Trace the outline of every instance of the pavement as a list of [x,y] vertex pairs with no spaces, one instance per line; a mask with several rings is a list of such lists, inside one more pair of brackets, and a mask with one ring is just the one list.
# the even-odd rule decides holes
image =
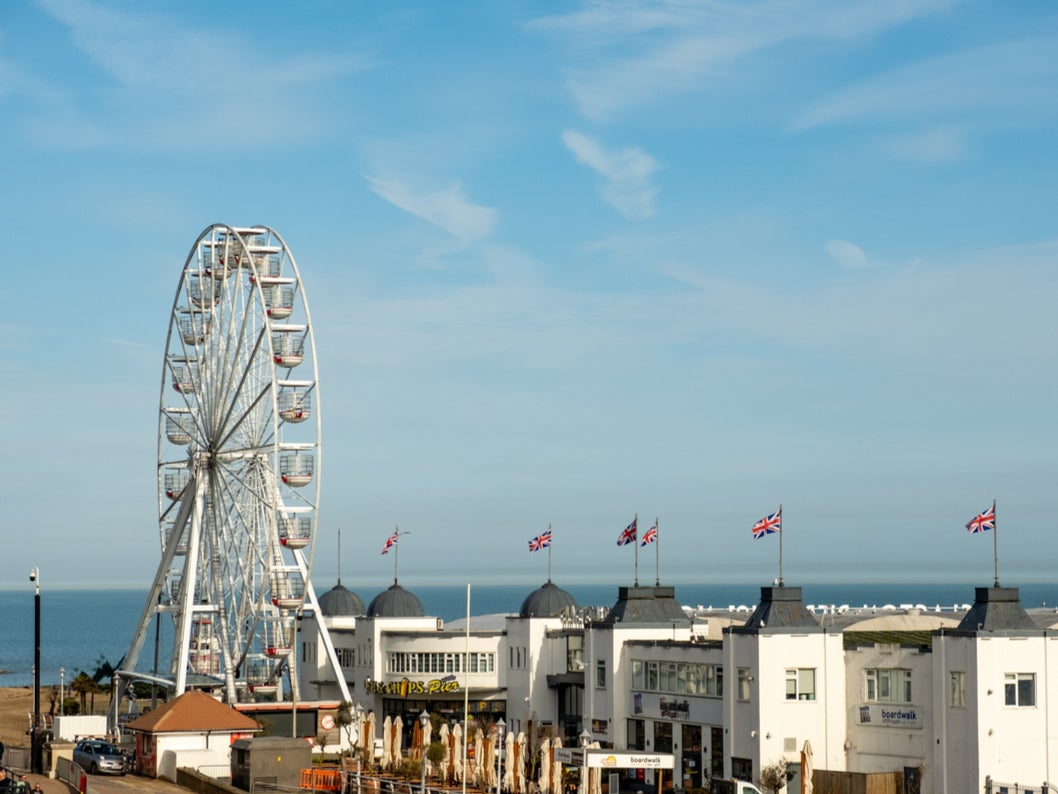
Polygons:
[[[87,794],[121,794],[125,792],[152,792],[156,794],[189,794],[187,789],[167,781],[134,775],[121,776],[87,775]],[[44,794],[70,794],[79,790],[62,781],[42,775],[24,774],[31,790],[36,783],[40,785]]]

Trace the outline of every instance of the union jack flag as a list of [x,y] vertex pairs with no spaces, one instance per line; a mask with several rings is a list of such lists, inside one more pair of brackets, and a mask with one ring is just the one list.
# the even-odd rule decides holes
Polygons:
[[654,542],[658,539],[658,524],[656,521],[655,524],[649,529],[645,533],[641,542],[642,547],[648,545]]
[[780,507],[778,511],[763,518],[752,526],[752,531],[754,539],[760,539],[769,534],[781,532],[782,526],[782,508]]
[[529,540],[528,547],[530,552],[535,552],[551,546],[552,532],[550,529],[545,532]]
[[393,547],[397,545],[398,535],[398,531],[395,531],[386,541],[382,550],[381,549],[381,554],[384,555],[388,554],[389,550]]
[[635,542],[637,538],[637,517],[635,517],[631,523],[626,527],[620,535],[617,542],[617,546],[623,546],[631,544]]
[[971,521],[966,524],[966,528],[971,534],[975,533],[979,533],[990,530],[995,530],[996,523],[995,508],[995,503],[991,507],[974,517]]

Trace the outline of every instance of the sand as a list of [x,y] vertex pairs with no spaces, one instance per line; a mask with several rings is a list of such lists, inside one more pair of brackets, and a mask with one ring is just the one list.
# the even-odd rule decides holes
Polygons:
[[[30,716],[33,711],[33,686],[25,687],[0,687],[0,739],[6,747],[19,746],[28,747],[29,743],[28,729],[30,724]],[[98,692],[95,696],[95,713],[105,713],[109,700],[108,694]],[[47,714],[50,706],[50,697],[49,688],[41,686],[40,707],[42,714]]]

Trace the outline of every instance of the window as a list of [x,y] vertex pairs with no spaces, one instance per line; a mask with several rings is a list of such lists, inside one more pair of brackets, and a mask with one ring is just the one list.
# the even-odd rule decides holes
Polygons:
[[709,696],[722,697],[723,693],[723,670],[722,666],[716,665],[705,665],[705,691],[701,693]]
[[1005,706],[1029,707],[1035,706],[1035,673],[1007,673],[1004,678]]
[[659,671],[660,675],[659,682],[659,690],[665,692],[677,692],[677,666],[675,662],[661,662],[659,666]]
[[786,700],[815,700],[815,668],[793,668],[785,670],[786,682]]
[[627,719],[627,749],[633,750],[646,751],[645,738],[645,721],[641,719]]
[[604,659],[597,660],[596,673],[596,688],[602,689],[606,689],[606,663]]
[[965,707],[965,672],[961,671],[950,671],[950,706],[960,708]]
[[741,701],[748,701],[750,698],[750,686],[752,679],[750,668],[738,668],[738,682],[737,699]]
[[583,655],[583,635],[567,636],[567,672],[583,672],[584,668]]
[[348,648],[336,648],[335,651],[340,666],[345,667],[349,667],[353,665],[353,650]]
[[430,674],[457,673],[465,670],[474,673],[490,673],[495,671],[495,653],[472,653],[468,656],[463,654],[420,652],[391,652],[387,654],[386,665],[387,672],[404,674],[409,673]]
[[721,665],[639,660],[632,660],[632,689],[671,694],[718,697],[723,697],[723,669]]
[[865,670],[866,686],[866,698],[867,702],[892,703],[911,703],[911,671],[906,669],[877,668]]
[[654,752],[659,753],[672,753],[672,722],[666,722],[656,721],[653,723],[654,733]]

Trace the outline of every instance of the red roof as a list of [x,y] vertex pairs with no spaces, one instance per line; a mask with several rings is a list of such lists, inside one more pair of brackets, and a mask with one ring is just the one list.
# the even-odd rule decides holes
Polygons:
[[125,726],[127,730],[148,733],[244,732],[259,731],[260,727],[256,721],[200,690],[191,690],[137,718]]

